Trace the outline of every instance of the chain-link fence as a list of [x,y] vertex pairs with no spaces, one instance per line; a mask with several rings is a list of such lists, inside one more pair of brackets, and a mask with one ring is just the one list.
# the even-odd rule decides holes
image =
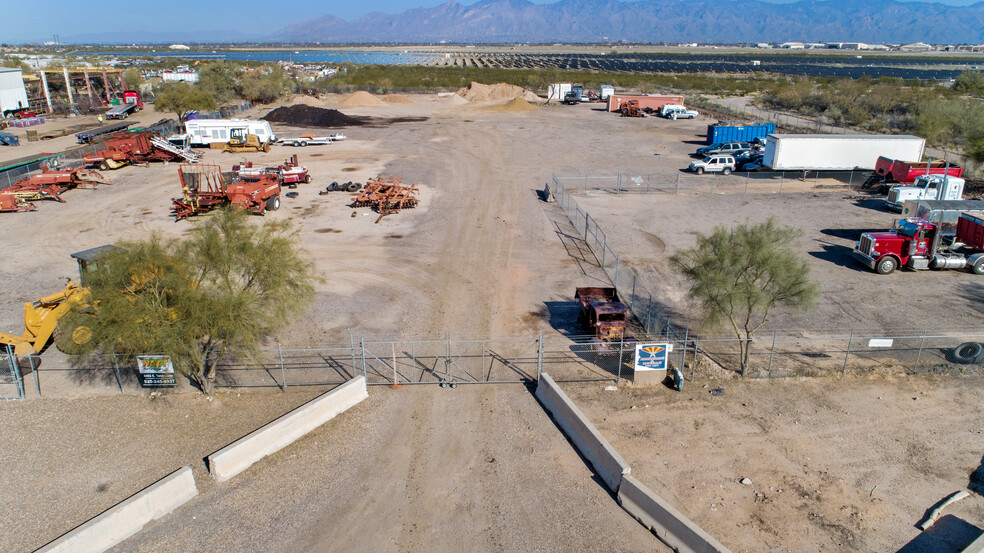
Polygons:
[[569,191],[555,175],[549,192],[562,208],[578,234],[585,242],[597,259],[600,265],[617,290],[620,301],[628,307],[638,321],[643,333],[647,335],[660,335],[681,339],[685,337],[670,324],[668,311],[658,300],[658,295],[654,295],[643,283],[632,269],[625,265],[609,244],[605,233],[591,216],[577,204]]
[[677,194],[778,194],[785,192],[802,192],[806,190],[814,192],[851,192],[860,189],[871,175],[872,171],[821,171],[735,172],[728,175],[718,174],[697,175],[680,171],[672,173],[636,172],[627,171],[604,175],[564,176],[554,175],[554,181],[564,185],[570,194],[584,194],[601,191],[616,194],[662,193]]
[[219,109],[205,112],[197,112],[197,119],[224,119],[231,118],[252,108],[253,104],[249,101],[244,101],[237,104],[222,106]]

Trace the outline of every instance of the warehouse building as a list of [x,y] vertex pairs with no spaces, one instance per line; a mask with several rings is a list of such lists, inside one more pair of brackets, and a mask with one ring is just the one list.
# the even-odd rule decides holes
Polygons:
[[12,112],[28,108],[29,104],[26,90],[23,78],[22,70],[18,68],[0,68],[0,113],[4,116]]

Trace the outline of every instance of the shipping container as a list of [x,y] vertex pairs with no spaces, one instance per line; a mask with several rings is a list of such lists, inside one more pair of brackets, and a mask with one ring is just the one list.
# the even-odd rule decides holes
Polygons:
[[804,171],[819,170],[847,170],[864,169],[873,170],[879,157],[883,156],[898,159],[922,159],[925,143],[925,139],[909,135],[841,135],[819,134],[770,134],[767,138],[763,162],[764,166],[773,170],[800,170]]
[[739,141],[750,142],[756,138],[764,138],[770,134],[775,133],[776,127],[775,123],[759,123],[745,125],[719,124],[708,125],[707,132],[706,144],[722,143],[733,141]]
[[684,96],[655,95],[633,95],[613,94],[608,97],[608,112],[618,112],[622,104],[631,100],[635,100],[639,102],[639,109],[643,109],[650,108],[657,111],[667,104],[684,104]]

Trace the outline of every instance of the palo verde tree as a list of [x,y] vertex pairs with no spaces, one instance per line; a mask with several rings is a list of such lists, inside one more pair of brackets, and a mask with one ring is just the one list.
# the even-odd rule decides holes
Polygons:
[[66,329],[84,326],[92,330],[91,346],[97,351],[128,357],[149,353],[169,354],[176,369],[195,383],[206,395],[214,392],[217,362],[229,353],[247,361],[258,360],[262,341],[286,328],[313,296],[316,279],[312,262],[296,244],[297,231],[289,221],[265,221],[258,225],[247,212],[222,209],[202,219],[184,240],[168,240],[155,235],[145,240],[120,243],[115,251],[100,259],[97,267],[87,274],[86,283],[91,291],[89,306],[70,313],[64,322]]
[[766,222],[758,224],[744,224],[732,229],[718,227],[709,235],[699,235],[695,247],[677,252],[670,260],[690,281],[689,297],[701,306],[706,326],[726,326],[735,334],[739,344],[740,371],[743,377],[747,371],[753,334],[765,324],[770,314],[777,308],[800,309],[809,307],[819,294],[818,286],[811,280],[809,265],[802,255],[792,247],[801,233],[797,229],[780,226],[773,217]]
[[163,112],[172,112],[178,115],[180,122],[184,123],[189,113],[193,111],[205,111],[217,109],[218,105],[214,96],[209,92],[185,82],[178,82],[161,85],[157,91],[154,103],[156,111]]

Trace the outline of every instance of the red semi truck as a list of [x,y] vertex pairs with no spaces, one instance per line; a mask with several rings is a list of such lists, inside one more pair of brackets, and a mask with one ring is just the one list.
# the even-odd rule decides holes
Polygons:
[[917,270],[932,269],[967,269],[976,274],[984,274],[984,212],[977,211],[960,213],[954,232],[948,232],[943,224],[916,217],[905,218],[898,222],[894,231],[863,233],[853,252],[854,258],[880,274],[889,274],[901,267]]

